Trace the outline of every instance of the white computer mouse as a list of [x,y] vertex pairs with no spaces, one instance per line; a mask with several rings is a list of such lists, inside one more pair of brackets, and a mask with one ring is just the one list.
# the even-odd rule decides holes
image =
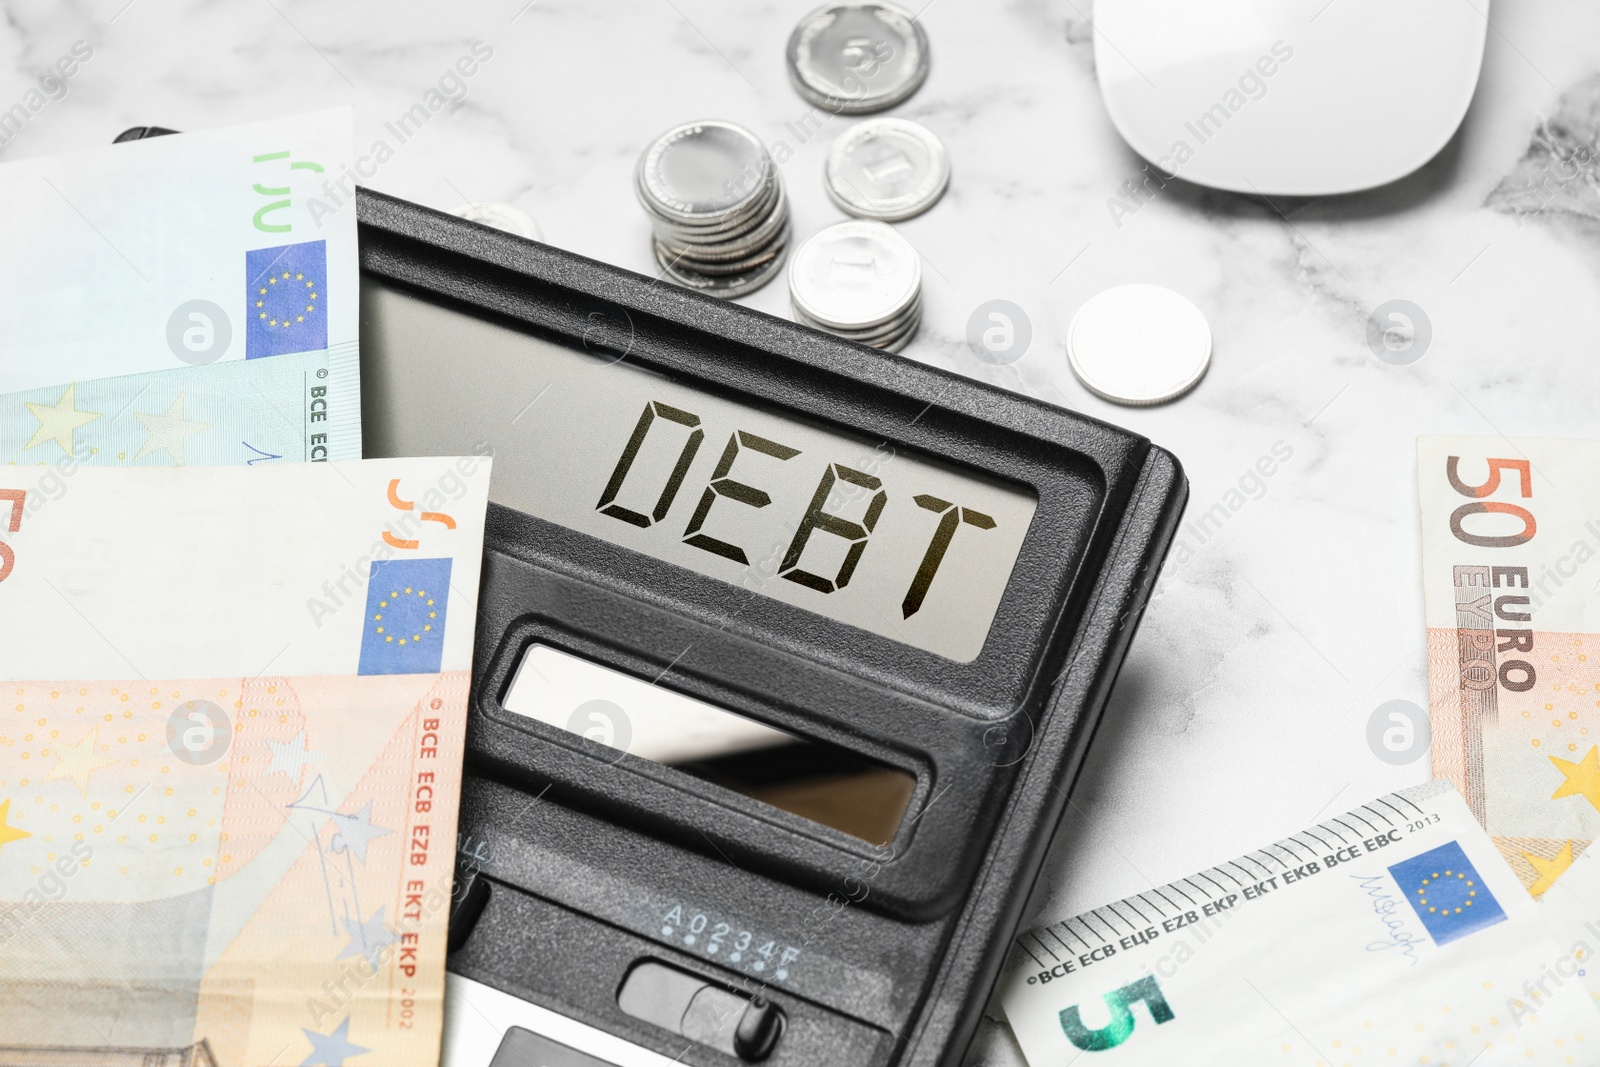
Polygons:
[[1094,0],[1095,60],[1103,100],[1118,131],[1156,172],[1223,189],[1272,195],[1320,195],[1357,191],[1393,181],[1424,165],[1449,141],[1465,115],[1477,84],[1485,43],[1490,0]]

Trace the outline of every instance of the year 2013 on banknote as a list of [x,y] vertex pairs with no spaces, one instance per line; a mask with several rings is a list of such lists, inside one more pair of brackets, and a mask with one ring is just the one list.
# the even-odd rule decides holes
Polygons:
[[1378,799],[1214,868],[1019,937],[1000,991],[1005,1013],[1032,1067],[1065,1064],[1326,1067],[1337,1064],[1381,1063],[1495,1067],[1589,1064],[1600,1016],[1575,974],[1587,964],[1600,940],[1570,918],[1555,929],[1503,862],[1456,792],[1446,782],[1435,782]]

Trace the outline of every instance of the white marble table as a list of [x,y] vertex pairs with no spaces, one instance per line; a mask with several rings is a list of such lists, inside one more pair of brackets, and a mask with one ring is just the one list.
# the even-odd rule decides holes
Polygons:
[[[1142,165],[1113,132],[1096,92],[1087,2],[933,0],[923,15],[935,61],[926,86],[893,112],[926,123],[948,143],[955,177],[936,209],[899,227],[925,257],[925,322],[907,355],[1129,427],[1177,453],[1193,483],[1189,519],[1129,658],[1030,913],[1030,922],[1063,917],[1230,857],[1376,795],[1429,777],[1427,760],[1395,768],[1367,749],[1367,717],[1386,699],[1426,700],[1413,438],[1424,433],[1595,436],[1600,363],[1600,163],[1553,187],[1546,207],[1510,191],[1581,140],[1593,146],[1600,109],[1600,6],[1569,0],[1497,4],[1481,84],[1461,134],[1422,172],[1377,192],[1327,201],[1270,203],[1173,184],[1118,225],[1106,203]],[[783,170],[800,236],[842,218],[820,186],[825,145],[851,120],[832,118],[803,143],[797,125],[810,110],[787,84],[783,43],[810,0],[435,3],[321,4],[298,0],[220,2],[12,0],[0,22],[0,110],[80,38],[94,46],[63,99],[49,103],[0,152],[3,161],[102,143],[128,125],[158,123],[193,129],[349,102],[355,108],[358,151],[384,137],[396,150],[367,185],[443,209],[468,200],[510,201],[537,218],[551,244],[650,273],[648,225],[630,190],[635,158],[654,134],[692,117],[730,118],[795,151]],[[1213,368],[1192,395],[1163,408],[1121,409],[1092,397],[1069,373],[1062,339],[1075,308],[1101,288],[1141,280],[1182,290],[1208,314],[1216,338]],[[1026,308],[1035,334],[1027,356],[1006,368],[978,362],[963,341],[970,312],[996,296]],[[1432,321],[1432,347],[1409,367],[1380,363],[1365,342],[1369,311],[1391,298],[1416,302]],[[456,101],[400,146],[384,125],[414,105],[478,39],[494,49]],[[972,1061],[1016,1062],[1003,1027],[985,1027]],[[788,310],[781,281],[745,301],[775,315]],[[1275,449],[1292,453],[1260,484],[1240,480]]]

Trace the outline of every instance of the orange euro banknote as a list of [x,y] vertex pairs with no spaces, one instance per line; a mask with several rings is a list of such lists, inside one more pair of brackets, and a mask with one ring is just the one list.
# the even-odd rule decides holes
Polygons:
[[1600,441],[1425,436],[1418,444],[1433,767],[1436,776],[1450,778],[1532,894],[1542,896],[1600,836],[1600,595]]
[[[63,619],[48,648],[19,628],[0,639],[0,1004],[0,1064],[129,1063],[200,1067],[434,1065],[439,1051],[446,944],[488,461],[434,459],[275,467],[129,471],[81,468],[53,498],[40,483],[50,468],[0,473],[1,619]],[[85,557],[72,537],[113,530],[110,551]],[[239,545],[259,545],[248,565],[223,566]],[[77,673],[29,673],[29,665],[58,667],[76,660]],[[422,507],[449,522],[405,521]],[[34,492],[47,502],[28,512]]]

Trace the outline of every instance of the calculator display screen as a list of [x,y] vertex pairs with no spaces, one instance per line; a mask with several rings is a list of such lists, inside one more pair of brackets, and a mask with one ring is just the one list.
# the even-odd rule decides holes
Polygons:
[[[423,301],[368,280],[363,284],[362,353],[367,434],[382,454],[464,454],[493,450],[491,498],[504,505],[809,611],[957,661],[972,661],[982,648],[1037,506],[1032,492],[773,408],[743,404],[681,383],[613,354],[569,347]],[[426,420],[395,415],[428,411]]]

